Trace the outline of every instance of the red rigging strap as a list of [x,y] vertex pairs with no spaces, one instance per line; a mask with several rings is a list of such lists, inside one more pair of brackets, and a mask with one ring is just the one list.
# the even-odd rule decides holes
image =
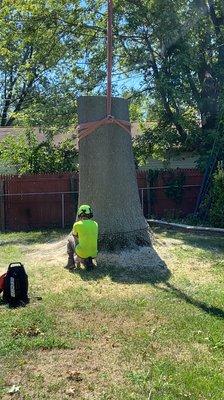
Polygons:
[[108,0],[108,13],[107,34],[107,116],[111,116],[111,109],[112,89],[112,74],[113,54],[113,0]]
[[113,0],[108,0],[108,12],[107,35],[107,99],[106,110],[107,116],[101,120],[84,123],[80,124],[77,129],[78,129],[78,139],[80,140],[89,135],[98,129],[99,127],[111,124],[116,124],[124,130],[131,135],[131,126],[129,122],[123,120],[117,119],[112,116],[112,75],[113,53]]

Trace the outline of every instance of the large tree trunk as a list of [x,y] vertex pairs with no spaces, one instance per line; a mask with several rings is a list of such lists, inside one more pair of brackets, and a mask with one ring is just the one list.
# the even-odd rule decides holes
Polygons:
[[[134,159],[132,151],[131,138],[127,132],[115,124],[102,126],[88,136],[80,140],[79,147],[79,166],[80,170],[79,197],[79,204],[88,204],[92,206],[95,220],[99,223],[100,241],[100,250],[115,251],[124,248],[134,249],[140,246],[151,245],[150,236],[147,223],[143,215],[140,202],[137,184]],[[106,97],[91,97],[87,96],[79,98],[78,103],[78,112],[79,124],[95,121],[105,118],[106,114]],[[129,121],[128,102],[121,98],[112,98],[112,114],[115,118]]]

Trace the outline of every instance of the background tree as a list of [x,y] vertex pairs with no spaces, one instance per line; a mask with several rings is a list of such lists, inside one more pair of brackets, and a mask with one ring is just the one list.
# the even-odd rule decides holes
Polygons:
[[56,146],[53,141],[53,137],[49,136],[45,141],[39,142],[36,134],[31,130],[27,130],[26,132],[21,134],[16,137],[12,135],[9,135],[0,142],[0,169],[4,171],[5,170],[11,173],[22,175],[23,174],[55,173],[60,172],[66,172],[77,171],[78,167],[78,153],[73,139],[67,139],[63,141]]
[[[93,44],[95,33],[85,27],[84,21],[85,17],[82,3],[78,0],[67,0],[63,1],[51,0],[44,2],[40,0],[30,0],[26,2],[19,0],[4,0],[1,5],[0,27],[0,126],[9,126],[21,121],[22,113],[27,119],[29,115],[32,123],[36,124],[48,120],[52,124],[53,116],[60,125],[66,120],[67,124],[74,120],[74,112],[76,108],[75,98],[85,82],[84,66],[82,61],[89,47]],[[60,109],[56,116],[56,109],[58,112],[58,105]]]
[[[204,1],[170,0],[166,2],[162,0],[127,0],[123,1],[115,0],[116,37],[115,58],[115,67],[119,66],[120,72],[132,74],[139,73],[139,92],[143,92],[148,100],[147,120],[155,122],[154,127],[149,129],[149,151],[161,156],[168,155],[170,151],[181,150],[198,151],[204,153],[209,152],[217,130],[217,125],[220,118],[220,97],[223,91],[224,17],[223,3],[219,0],[213,1]],[[96,14],[103,2],[98,2],[95,8],[90,0],[89,7],[93,7],[96,13],[92,23],[98,31],[105,26],[105,16]],[[103,45],[100,53],[103,54]]]
[[[149,1],[143,1],[128,0],[122,5],[117,1],[117,10],[120,6],[121,16],[118,20],[118,30],[120,34],[120,54],[123,55],[122,62],[126,68],[134,69],[138,68],[143,74],[144,92],[148,94],[151,108],[148,114],[148,119],[157,122],[154,128],[148,128],[148,147],[149,153],[167,157],[173,152],[186,150],[195,151],[202,155],[200,163],[206,170],[205,177],[197,205],[197,210],[209,187],[211,174],[217,162],[224,155],[223,146],[223,111],[222,102],[224,90],[224,57],[224,13],[223,2],[218,0],[182,1],[184,0],[163,2],[159,0]],[[127,9],[126,18],[122,17],[124,11],[123,6]]]
[[[220,104],[223,97],[224,53],[224,13],[222,0],[170,0],[166,2],[162,0],[114,0],[115,7],[114,18],[115,25],[114,74],[114,94],[121,93],[124,84],[123,77],[133,78],[133,91],[129,88],[127,96],[143,110],[141,121],[151,121],[145,127],[144,132],[148,134],[142,140],[149,154],[162,158],[167,157],[174,151],[186,150],[200,152],[205,159],[211,148],[222,118]],[[102,0],[68,0],[62,1],[50,0],[46,3],[41,0],[25,2],[21,0],[6,0],[1,4],[0,61],[0,125],[25,124],[61,128],[77,122],[76,97],[81,94],[105,94],[106,58],[106,2]]]

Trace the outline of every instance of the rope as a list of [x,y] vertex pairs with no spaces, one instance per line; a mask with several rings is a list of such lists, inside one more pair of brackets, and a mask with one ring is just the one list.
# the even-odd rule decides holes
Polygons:
[[108,116],[108,117],[98,121],[95,121],[81,124],[77,127],[78,131],[78,139],[80,140],[88,136],[93,132],[102,126],[111,124],[115,124],[122,128],[124,130],[131,135],[131,124],[127,121],[116,119],[112,116]]
[[107,113],[106,117],[100,120],[80,124],[77,128],[78,130],[78,139],[79,141],[84,138],[88,136],[102,126],[114,124],[120,127],[125,131],[131,135],[131,126],[129,122],[123,120],[117,119],[111,115],[112,113],[112,75],[113,53],[113,0],[108,0],[108,12],[107,35],[107,86],[106,113]]
[[112,74],[113,54],[113,0],[108,0],[108,14],[107,35],[107,116],[111,116],[111,108],[112,88]]

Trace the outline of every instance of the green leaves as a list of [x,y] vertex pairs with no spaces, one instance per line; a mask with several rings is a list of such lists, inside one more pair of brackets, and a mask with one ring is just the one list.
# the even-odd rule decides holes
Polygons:
[[[78,67],[78,64],[83,57],[86,44],[84,37],[86,30],[83,23],[83,7],[79,0],[62,0],[58,1],[50,0],[46,3],[42,0],[30,0],[26,2],[19,0],[5,0],[2,5],[0,19],[0,81],[1,89],[0,106],[1,126],[10,125],[17,122],[17,118],[23,110],[28,111],[40,101],[40,97],[44,98],[46,92],[46,101],[49,105],[49,96],[55,96],[55,91],[61,100],[58,105],[60,114],[60,108],[67,99],[69,94],[75,97],[83,80],[83,68]],[[89,42],[94,34],[90,33]],[[54,109],[51,104],[51,111]]]
[[[114,69],[113,73],[114,93],[123,91],[128,92],[133,83],[133,92],[139,92],[147,103],[146,107],[141,98],[132,108],[132,115],[151,122],[149,152],[162,157],[172,150],[208,151],[211,145],[209,132],[216,129],[216,123],[220,116],[209,117],[212,111],[220,108],[220,95],[223,86],[224,44],[224,16],[222,0],[208,3],[203,1],[173,0],[114,0]],[[76,103],[75,98],[81,94],[105,94],[106,86],[106,48],[107,2],[103,0],[50,0],[46,1],[42,0],[4,0],[1,5],[0,28],[0,125],[5,126],[18,124],[60,129],[76,123]],[[213,81],[209,96],[205,83],[206,73],[211,73]],[[126,89],[124,76],[129,78]]]
[[212,226],[219,227],[223,228],[224,224],[224,170],[222,165],[220,165],[213,178],[213,183],[210,195],[211,197],[211,205],[209,214],[209,218],[212,225]]
[[[167,150],[194,150],[204,152],[210,148],[210,142],[207,143],[207,135],[212,128],[216,132],[218,115],[211,116],[218,107],[220,100],[217,92],[223,85],[224,29],[223,6],[220,0],[211,3],[181,0],[165,2],[161,0],[127,0],[123,2],[116,0],[115,5],[115,18],[117,35],[115,39],[115,54],[120,56],[120,68],[130,71],[130,76],[135,73],[141,74],[143,83],[139,91],[144,92],[148,101],[148,111],[147,120],[156,124],[150,137],[151,143],[148,147],[151,153],[165,154]],[[209,72],[212,76],[209,97],[206,89],[206,76]],[[200,121],[204,122],[203,128]],[[206,114],[204,105],[206,103]]]
[[4,166],[7,172],[8,165],[11,167],[11,171],[20,175],[25,174],[53,173],[60,172],[64,172],[77,171],[78,161],[77,151],[75,147],[73,139],[67,139],[58,144],[57,146],[54,144],[52,132],[46,132],[46,138],[43,142],[39,142],[36,135],[32,130],[29,130],[24,133],[17,136],[9,135],[0,143],[0,151],[1,167],[4,173]]

